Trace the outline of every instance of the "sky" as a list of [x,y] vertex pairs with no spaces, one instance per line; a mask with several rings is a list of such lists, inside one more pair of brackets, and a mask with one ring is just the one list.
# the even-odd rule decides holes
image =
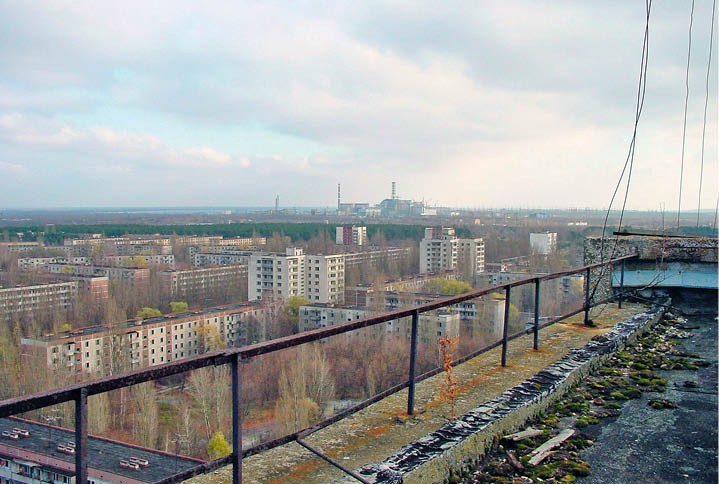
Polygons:
[[[340,182],[343,201],[376,203],[390,196],[391,182],[396,180],[399,196],[450,207],[606,208],[626,159],[633,127],[645,18],[645,2],[640,0],[584,1],[285,1],[20,1],[0,0],[0,208],[197,206],[272,206],[278,194],[281,206],[334,206]],[[628,209],[674,210],[678,209],[691,0],[655,0],[652,6],[647,86],[627,204]],[[689,92],[681,211],[697,211],[712,0],[696,0],[689,74]],[[719,192],[717,161],[717,30],[715,26],[705,147],[701,207],[714,210]]]

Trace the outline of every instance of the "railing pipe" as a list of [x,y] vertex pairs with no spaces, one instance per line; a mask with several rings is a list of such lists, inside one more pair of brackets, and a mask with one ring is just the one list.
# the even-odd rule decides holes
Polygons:
[[242,411],[241,407],[242,401],[242,372],[240,366],[241,362],[239,354],[235,354],[231,364],[231,369],[232,413],[232,474],[233,484],[242,484]]
[[510,313],[510,307],[511,303],[510,299],[511,295],[511,286],[507,286],[505,289],[505,306],[504,310],[503,333],[502,343],[501,362],[501,366],[506,366],[507,357],[508,337],[508,329]]
[[590,314],[590,301],[591,297],[590,292],[590,275],[591,275],[590,271],[591,269],[587,266],[585,274],[585,288],[584,311],[584,324],[588,326],[590,325],[589,312]]
[[538,351],[539,345],[539,329],[540,307],[540,279],[537,278],[535,281],[534,290],[534,315],[533,338],[533,349]]
[[415,381],[416,361],[418,329],[419,312],[415,310],[412,314],[411,325],[410,353],[409,370],[409,384],[408,391],[407,414],[412,415],[414,414],[415,394]]
[[622,307],[624,288],[625,265],[625,260],[621,261],[620,283],[620,288],[618,300],[618,308],[621,309]]
[[85,484],[88,480],[87,446],[88,422],[88,393],[86,388],[80,388],[77,392],[75,400],[75,470],[76,478],[75,482],[79,484]]

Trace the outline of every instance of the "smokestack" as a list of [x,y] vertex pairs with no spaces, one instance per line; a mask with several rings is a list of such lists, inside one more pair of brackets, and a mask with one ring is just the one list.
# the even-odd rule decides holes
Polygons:
[[275,201],[275,210],[278,211],[279,209],[279,195],[277,195]]
[[394,199],[398,198],[397,197],[396,188],[396,183],[394,180],[392,183],[392,194],[391,198]]
[[340,210],[341,200],[341,186],[338,182],[337,189],[337,209]]

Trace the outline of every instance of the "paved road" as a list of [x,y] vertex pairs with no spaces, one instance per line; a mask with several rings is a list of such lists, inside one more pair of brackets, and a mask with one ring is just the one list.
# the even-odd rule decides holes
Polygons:
[[[599,427],[594,445],[582,453],[582,457],[592,466],[591,476],[579,480],[583,483],[709,483],[714,484],[718,482],[717,463],[717,321],[715,313],[689,316],[687,326],[699,326],[699,329],[692,329],[693,337],[682,341],[680,347],[683,351],[702,354],[703,359],[713,362],[710,366],[696,371],[677,371],[657,372],[668,381],[667,390],[663,393],[645,393],[641,399],[627,401],[618,419]],[[657,410],[651,409],[646,402],[651,398],[663,398],[678,404],[678,409]],[[686,381],[695,381],[700,385],[696,388],[687,388],[682,384]]]

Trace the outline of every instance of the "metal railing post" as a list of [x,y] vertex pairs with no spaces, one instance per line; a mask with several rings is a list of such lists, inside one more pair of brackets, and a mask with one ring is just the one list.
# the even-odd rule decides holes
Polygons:
[[539,343],[539,328],[540,306],[540,278],[535,279],[534,316],[534,324],[533,331],[534,335],[533,344],[533,349],[538,351]]
[[88,478],[87,459],[88,411],[87,405],[88,401],[88,393],[86,388],[79,389],[75,398],[75,468],[76,478],[75,482],[78,484],[83,484],[87,483]]
[[618,308],[621,309],[622,307],[624,288],[625,263],[624,259],[621,262],[620,283],[620,290],[618,302]]
[[411,328],[410,355],[409,372],[409,382],[408,393],[407,414],[409,415],[414,415],[415,387],[415,370],[417,346],[418,323],[419,313],[417,310],[412,313]]
[[507,286],[505,289],[505,306],[504,310],[503,333],[502,345],[501,362],[501,366],[506,366],[507,355],[508,335],[508,327],[509,323],[510,307],[511,287]]
[[584,313],[584,325],[590,325],[589,313],[590,311],[590,269],[587,267],[585,275],[585,290]]
[[232,468],[233,484],[242,484],[242,411],[241,407],[242,399],[242,374],[240,366],[240,358],[239,354],[235,354],[231,361],[231,375],[232,381],[231,385],[232,397],[232,453]]

